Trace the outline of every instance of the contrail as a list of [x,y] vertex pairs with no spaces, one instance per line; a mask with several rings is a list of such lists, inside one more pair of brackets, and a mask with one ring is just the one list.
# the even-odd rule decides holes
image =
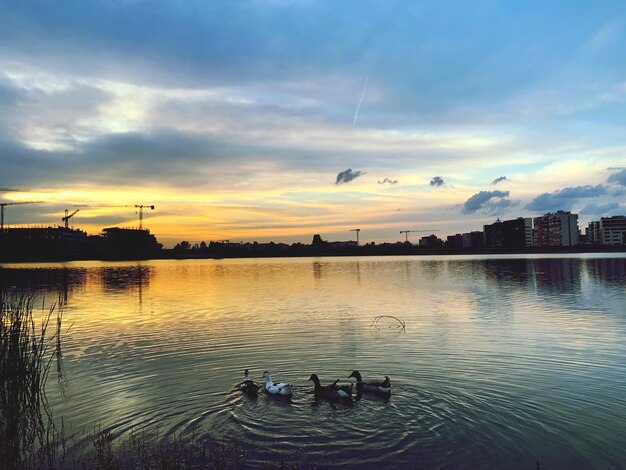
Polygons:
[[362,89],[362,90],[355,113],[353,123],[353,127],[355,127],[358,116],[359,110],[366,90],[369,79],[369,75],[367,78],[366,76],[366,80]]

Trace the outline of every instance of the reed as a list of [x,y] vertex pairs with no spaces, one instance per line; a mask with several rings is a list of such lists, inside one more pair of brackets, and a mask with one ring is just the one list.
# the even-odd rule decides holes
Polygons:
[[36,315],[34,306],[36,299],[35,293],[15,290],[0,290],[0,460],[7,468],[50,467],[57,454],[60,434],[54,425],[45,392],[45,386],[54,357],[60,357],[62,305],[58,302],[47,309],[42,307],[40,316]]
[[76,469],[117,470],[156,469],[165,470],[194,469],[237,470],[253,467],[268,470],[315,470],[318,465],[301,462],[287,462],[279,455],[268,460],[251,462],[247,460],[246,448],[237,442],[226,438],[214,440],[201,439],[194,436],[184,438],[179,435],[162,438],[140,429],[134,429],[126,437],[116,438],[109,430],[99,431],[89,438],[93,440],[93,447],[76,458],[65,467]]

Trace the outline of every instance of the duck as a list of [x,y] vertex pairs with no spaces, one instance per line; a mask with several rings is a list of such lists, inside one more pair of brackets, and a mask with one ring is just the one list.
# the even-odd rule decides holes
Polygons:
[[288,383],[273,383],[271,375],[267,370],[263,374],[265,381],[265,389],[269,394],[273,395],[292,396],[292,391],[293,385]]
[[324,386],[321,385],[319,377],[315,374],[312,374],[308,380],[313,381],[314,385],[314,391],[315,395],[331,399],[342,400],[351,399],[353,385],[337,385],[339,378],[334,383]]
[[237,389],[245,393],[250,394],[257,394],[259,389],[259,385],[249,377],[249,371],[247,368],[244,372],[244,379],[239,385],[238,383]]
[[378,382],[363,382],[360,372],[355,370],[347,378],[353,378],[357,379],[356,386],[358,392],[373,393],[385,395],[389,395],[391,392],[391,385],[389,377],[385,375],[385,380]]

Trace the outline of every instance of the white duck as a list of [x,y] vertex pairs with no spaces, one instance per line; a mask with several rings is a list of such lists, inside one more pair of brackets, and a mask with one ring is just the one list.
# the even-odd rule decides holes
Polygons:
[[292,396],[292,384],[286,383],[273,383],[271,375],[267,370],[262,374],[265,379],[265,389],[269,394],[273,395]]

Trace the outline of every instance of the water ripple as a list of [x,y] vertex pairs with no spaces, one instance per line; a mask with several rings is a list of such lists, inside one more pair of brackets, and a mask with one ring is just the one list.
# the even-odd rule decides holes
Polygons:
[[[192,436],[208,442],[229,438],[246,447],[246,462],[254,467],[278,457],[320,467],[433,468],[534,468],[538,460],[544,468],[623,468],[626,457],[621,436],[626,435],[626,366],[625,257],[512,257],[426,257],[148,262],[136,264],[73,264],[65,286],[60,286],[54,265],[4,268],[4,276],[41,282],[43,291],[61,288],[69,297],[64,321],[75,324],[65,337],[63,352],[67,384],[64,396],[51,384],[48,395],[53,409],[76,438],[76,453],[88,447],[91,438],[81,430],[110,429],[117,436],[126,436],[138,427],[162,436]],[[364,395],[348,404],[315,399],[308,376],[315,372],[327,383],[346,376],[357,368],[367,380],[391,376],[393,392],[389,399]],[[266,368],[279,380],[295,384],[292,401],[281,401],[262,393],[252,398],[233,390],[247,367],[259,383]],[[406,330],[370,327],[376,315],[394,315],[406,322]]]

